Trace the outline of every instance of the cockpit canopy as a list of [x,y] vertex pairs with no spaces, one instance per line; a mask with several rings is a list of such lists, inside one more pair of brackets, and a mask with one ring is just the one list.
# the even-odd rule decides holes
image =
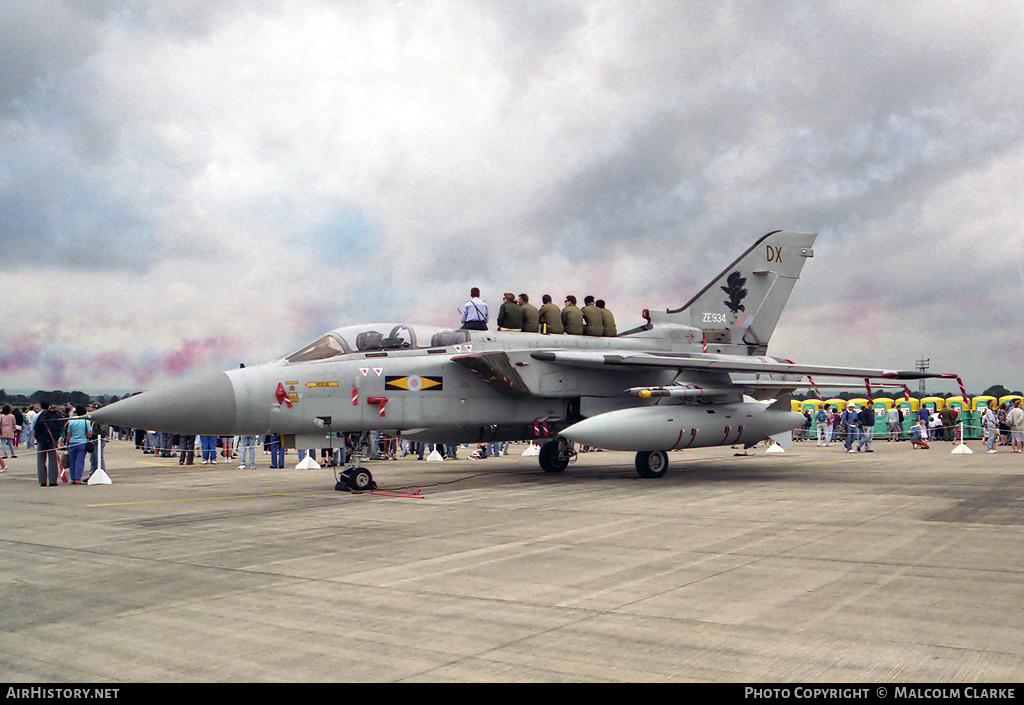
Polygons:
[[470,341],[469,330],[448,330],[426,326],[414,326],[403,324],[381,323],[350,326],[336,329],[305,346],[285,358],[288,363],[306,362],[327,359],[344,354],[397,351],[421,348],[440,348],[464,343]]

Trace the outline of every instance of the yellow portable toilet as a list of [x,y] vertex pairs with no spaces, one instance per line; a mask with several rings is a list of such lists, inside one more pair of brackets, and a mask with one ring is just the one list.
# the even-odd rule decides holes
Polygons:
[[825,404],[830,407],[832,407],[834,413],[841,413],[844,411],[848,401],[841,399],[830,399],[825,401]]
[[824,402],[819,399],[807,399],[802,402],[801,406],[800,413],[809,412],[811,417],[811,425],[809,429],[806,429],[806,435],[805,440],[809,440],[816,439],[818,434],[817,429],[817,425],[816,414],[819,409],[823,407]]
[[801,406],[802,402],[795,399],[791,399],[791,410],[797,413],[801,413]]
[[855,405],[858,410],[871,405],[871,403],[868,399],[862,398],[856,398],[847,400],[847,406]]
[[920,400],[912,396],[910,399],[905,399],[897,400],[896,405],[904,409],[904,413],[910,412],[916,416],[917,412],[920,410],[921,406]]
[[877,411],[884,411],[886,412],[893,407],[895,403],[893,399],[884,397],[880,397],[873,400],[873,408]]
[[824,402],[817,399],[808,399],[801,402],[800,414],[805,411],[809,411],[813,417],[817,410],[823,406]]
[[[923,397],[920,401],[922,408],[931,408],[932,414],[929,418],[928,424],[931,429],[934,417],[938,416],[939,412],[946,410],[945,399],[942,397],[930,396],[928,397]],[[939,438],[945,439],[945,423],[935,430]]]
[[987,395],[973,397],[972,404],[972,408],[976,411],[982,408],[991,407],[998,407],[997,399],[995,397]]
[[994,396],[986,395],[983,395],[972,398],[974,424],[978,425],[976,430],[972,427],[972,433],[976,431],[978,436],[971,435],[970,438],[984,438],[984,433],[983,426],[984,410],[988,408],[998,409],[998,401]]
[[1019,395],[1014,395],[1010,394],[999,398],[999,405],[1006,403],[1008,407],[1012,405],[1013,400],[1020,399],[1024,402],[1024,398]]
[[893,399],[885,397],[881,397],[873,399],[873,407],[875,414],[874,434],[876,439],[888,435],[887,422],[887,411],[893,407],[894,403]]
[[904,432],[908,432],[910,427],[917,423],[917,414],[921,407],[919,399],[912,397],[909,399],[903,399],[897,400],[895,405],[903,410],[904,416],[902,425]]
[[960,412],[973,410],[973,403],[971,399],[965,399],[961,396],[952,396],[945,399],[946,408],[957,408]]
[[945,399],[946,408],[951,410],[956,409],[956,414],[955,425],[963,424],[964,439],[981,438],[981,430],[976,421],[976,416],[974,412],[971,399],[965,399],[961,396],[952,396]]

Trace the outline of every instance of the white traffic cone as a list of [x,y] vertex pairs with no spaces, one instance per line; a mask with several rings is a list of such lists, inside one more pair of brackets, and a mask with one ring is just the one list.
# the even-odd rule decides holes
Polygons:
[[98,485],[102,484],[109,485],[112,483],[109,477],[101,468],[97,468],[90,476],[87,482],[88,485]]

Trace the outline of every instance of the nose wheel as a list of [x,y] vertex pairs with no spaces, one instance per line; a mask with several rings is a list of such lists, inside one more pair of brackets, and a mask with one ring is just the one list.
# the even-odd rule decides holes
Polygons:
[[368,491],[376,488],[376,484],[373,479],[370,471],[362,467],[351,467],[341,473],[335,487],[336,491]]

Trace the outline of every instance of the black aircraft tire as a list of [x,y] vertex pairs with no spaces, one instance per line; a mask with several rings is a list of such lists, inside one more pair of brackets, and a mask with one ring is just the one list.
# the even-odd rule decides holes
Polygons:
[[350,490],[357,491],[367,491],[373,488],[374,484],[370,471],[360,467],[354,467],[347,474],[347,485]]
[[639,475],[643,478],[660,478],[667,472],[668,466],[668,457],[665,451],[642,451],[637,453],[635,463],[636,469]]
[[556,439],[544,444],[540,449],[538,458],[540,466],[546,473],[559,473],[565,470],[568,465],[568,458],[558,458],[560,441]]

